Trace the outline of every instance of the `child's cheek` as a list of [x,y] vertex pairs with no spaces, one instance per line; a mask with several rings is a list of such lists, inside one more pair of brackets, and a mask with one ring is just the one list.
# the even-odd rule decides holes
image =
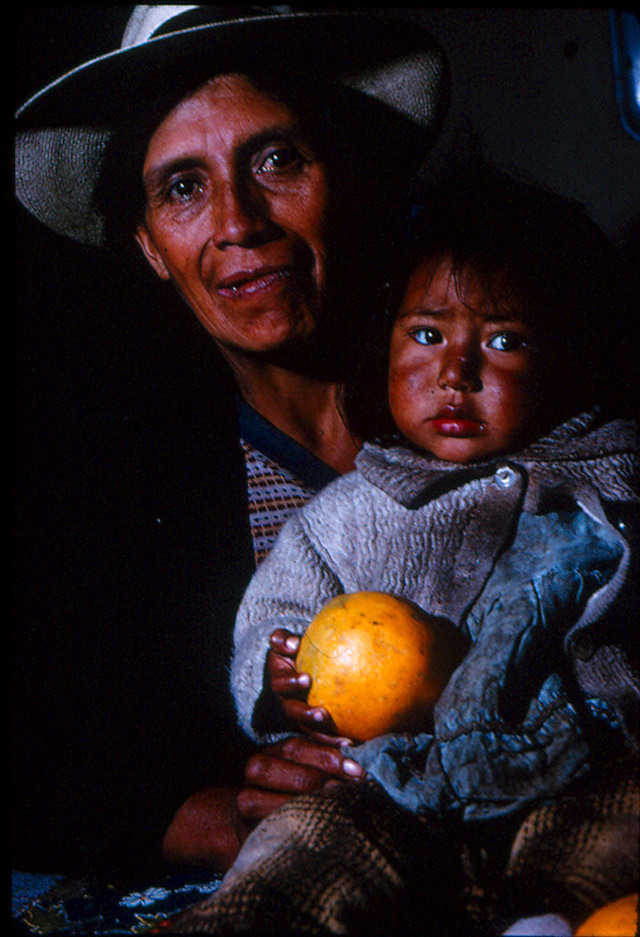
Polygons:
[[426,377],[423,369],[401,365],[391,369],[389,379],[389,402],[392,416],[397,427],[403,432],[408,433],[413,425],[421,423],[432,407],[431,401],[434,389]]
[[404,378],[406,396],[413,398],[432,392],[428,382],[425,378],[424,373],[417,369],[408,369]]
[[399,367],[392,377],[392,384],[396,395],[406,401],[406,405],[417,405],[432,397],[436,389],[434,382],[431,378],[428,370],[421,366],[408,365]]

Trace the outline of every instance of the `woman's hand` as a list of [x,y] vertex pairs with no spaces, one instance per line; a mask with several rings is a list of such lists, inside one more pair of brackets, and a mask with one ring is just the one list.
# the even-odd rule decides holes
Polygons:
[[302,735],[286,739],[267,747],[250,758],[245,769],[245,786],[239,793],[237,799],[237,809],[242,821],[251,825],[266,816],[293,796],[318,790],[329,783],[363,779],[365,771],[352,759],[344,755],[338,745],[322,744]]

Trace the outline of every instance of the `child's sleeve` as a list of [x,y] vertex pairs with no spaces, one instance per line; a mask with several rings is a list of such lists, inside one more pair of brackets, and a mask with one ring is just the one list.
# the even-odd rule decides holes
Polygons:
[[250,737],[261,742],[274,742],[289,731],[277,701],[264,678],[270,634],[277,628],[285,628],[301,636],[317,612],[329,600],[344,591],[342,584],[326,559],[321,556],[308,535],[302,512],[297,512],[285,524],[270,554],[262,563],[254,575],[242,601],[236,621],[231,669],[231,685],[240,724]]

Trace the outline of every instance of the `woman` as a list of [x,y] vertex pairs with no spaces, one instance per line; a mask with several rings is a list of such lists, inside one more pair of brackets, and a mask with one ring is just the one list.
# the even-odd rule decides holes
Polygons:
[[[441,120],[446,102],[446,67],[430,37],[396,19],[356,14],[286,13],[242,8],[241,18],[224,8],[135,7],[120,50],[87,62],[34,96],[19,110],[16,149],[16,192],[24,207],[55,232],[93,246],[137,244],[158,278],[173,285],[210,337],[234,380],[240,428],[229,450],[224,476],[211,481],[217,493],[211,516],[196,497],[192,510],[245,544],[245,526],[251,527],[254,560],[261,561],[286,515],[330,479],[352,467],[358,445],[343,425],[334,400],[352,342],[359,339],[357,310],[365,310],[388,212],[420,164]],[[217,608],[189,606],[190,629],[179,612],[168,613],[158,588],[141,616],[147,622],[160,615],[150,642],[158,658],[170,656],[175,684],[155,713],[155,729],[184,724],[203,707],[192,684],[211,690],[210,668],[218,667],[218,686],[225,680],[233,601],[252,572],[225,567],[224,549],[217,544],[219,568],[207,567],[208,580],[238,577]],[[349,770],[336,751],[317,749],[260,754],[248,769],[252,787],[239,801],[244,818],[260,817],[288,793]],[[160,797],[165,823],[205,763],[211,776],[226,734],[219,730],[193,744],[194,768],[166,737],[168,771],[152,757],[148,778],[140,768],[132,776],[132,813],[152,829],[149,788],[167,786],[169,795]],[[164,558],[172,562],[159,590],[205,592],[206,576],[192,574],[202,561],[197,542],[176,540],[144,560],[162,571]],[[150,676],[144,683],[125,639],[124,693],[117,696],[111,727],[144,720],[132,699],[155,711],[153,654],[145,664]],[[238,438],[245,458],[249,510],[238,520]],[[118,604],[132,632],[136,632],[135,606],[120,579]],[[191,814],[187,811],[187,847],[167,845],[169,856],[203,858],[190,850]],[[165,458],[166,436],[146,448],[145,459]],[[184,479],[169,473],[159,484],[165,494]],[[219,391],[213,386],[204,419],[220,406]],[[107,810],[128,797],[120,790],[106,798]],[[122,561],[133,590],[138,583],[130,564]],[[206,439],[224,445],[213,424]],[[186,668],[195,659],[205,662],[200,672]],[[219,637],[212,650],[211,617]],[[123,541],[137,534],[135,527],[125,528]],[[185,569],[182,587],[174,580]],[[149,737],[138,725],[138,739]],[[187,470],[185,491],[193,481]]]

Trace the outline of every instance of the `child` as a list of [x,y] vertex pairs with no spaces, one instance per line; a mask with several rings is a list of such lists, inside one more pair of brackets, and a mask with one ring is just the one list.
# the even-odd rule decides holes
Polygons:
[[[367,821],[388,809],[395,832],[378,833],[387,845],[412,827],[409,815],[429,824],[432,883],[412,897],[434,902],[450,864],[445,851],[475,843],[505,867],[508,855],[500,836],[534,804],[559,795],[596,773],[598,761],[637,748],[638,681],[633,659],[632,566],[631,518],[637,507],[638,442],[634,423],[614,415],[619,402],[602,383],[616,349],[612,340],[624,324],[624,295],[607,241],[579,207],[539,188],[486,169],[454,175],[416,198],[393,262],[396,273],[383,314],[370,326],[357,372],[343,399],[346,417],[354,432],[365,441],[354,472],[330,485],[290,520],[248,588],[237,619],[232,684],[241,724],[253,739],[271,742],[300,730],[326,742],[333,728],[328,714],[303,703],[310,679],[294,670],[299,637],[318,610],[334,595],[371,589],[401,595],[456,624],[473,642],[436,706],[433,724],[416,736],[390,734],[347,749],[376,785]],[[626,843],[598,894],[535,895],[534,902],[564,901],[552,933],[566,933],[598,903],[632,889]],[[283,813],[251,836],[217,900],[219,908],[242,888],[242,871],[278,854],[291,831],[274,836]],[[382,888],[360,900],[346,886],[337,925],[352,933],[374,933]],[[313,889],[339,857],[340,846],[324,858],[307,829],[307,845],[315,859],[306,889]],[[428,933],[457,933],[453,916],[438,920],[433,912]],[[517,914],[502,907],[495,917],[506,927]],[[281,918],[273,932],[294,933]],[[310,932],[332,934],[335,921]],[[468,917],[458,932],[473,933]],[[303,797],[296,809],[313,809]]]

